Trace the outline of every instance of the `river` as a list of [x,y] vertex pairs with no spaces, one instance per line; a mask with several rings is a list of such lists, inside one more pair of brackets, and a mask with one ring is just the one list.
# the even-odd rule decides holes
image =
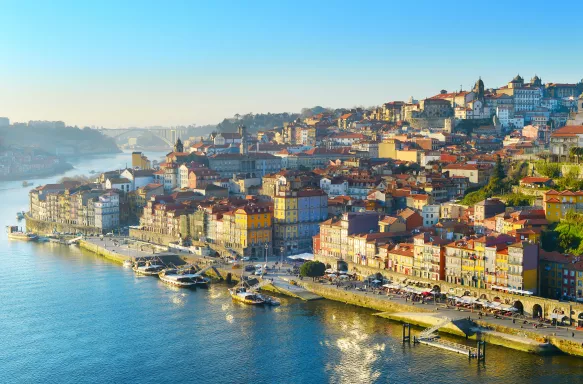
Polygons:
[[[254,308],[233,303],[223,285],[217,284],[206,290],[189,291],[170,288],[153,278],[135,276],[132,271],[74,247],[8,241],[3,230],[0,239],[1,266],[6,269],[0,280],[0,383],[108,383],[129,382],[152,383],[201,381],[207,383],[422,383],[576,383],[583,377],[583,360],[566,356],[542,357],[489,345],[485,364],[426,346],[403,346],[400,341],[401,325],[374,317],[371,311],[325,300],[309,302],[283,298],[281,306],[276,308]],[[27,190],[18,182],[2,182],[0,186],[0,222],[4,225],[15,224],[15,212],[27,207]],[[119,168],[130,162],[130,153],[80,159],[66,175],[87,174],[91,170],[100,171]],[[57,181],[58,176],[34,181],[35,185]],[[145,153],[156,160],[160,154]]]

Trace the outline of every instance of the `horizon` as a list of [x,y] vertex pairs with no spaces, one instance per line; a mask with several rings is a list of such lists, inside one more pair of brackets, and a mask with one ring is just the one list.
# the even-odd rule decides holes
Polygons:
[[[488,89],[502,86],[519,73],[527,81],[536,74],[545,82],[577,83],[583,75],[575,65],[565,66],[563,62],[579,62],[582,58],[576,22],[556,28],[524,28],[525,16],[557,20],[562,11],[542,2],[522,2],[505,6],[502,25],[491,22],[500,19],[500,11],[483,6],[464,9],[422,2],[412,19],[409,7],[403,4],[368,3],[364,6],[344,7],[326,4],[295,3],[277,4],[259,2],[251,5],[226,2],[207,4],[159,4],[152,2],[83,4],[62,1],[55,4],[12,4],[4,6],[5,23],[0,26],[0,41],[4,47],[0,68],[6,76],[0,96],[0,114],[15,122],[35,120],[62,121],[71,126],[102,126],[108,128],[163,126],[214,125],[238,113],[299,113],[301,109],[316,106],[335,108],[378,105],[394,100],[421,99],[438,94],[442,90],[469,90],[480,76]],[[583,10],[583,4],[570,5],[573,14]]]

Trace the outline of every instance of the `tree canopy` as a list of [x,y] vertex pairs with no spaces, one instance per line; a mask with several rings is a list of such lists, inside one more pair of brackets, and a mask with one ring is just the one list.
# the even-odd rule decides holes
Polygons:
[[305,263],[300,267],[300,275],[304,277],[310,277],[314,278],[323,276],[327,267],[322,262],[316,261],[309,261]]

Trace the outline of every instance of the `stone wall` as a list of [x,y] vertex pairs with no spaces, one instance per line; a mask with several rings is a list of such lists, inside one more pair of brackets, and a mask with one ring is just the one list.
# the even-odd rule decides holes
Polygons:
[[177,242],[180,238],[169,235],[157,233],[143,230],[130,228],[129,235],[132,238],[148,242],[159,244],[167,245]]
[[[451,293],[460,296],[464,294],[493,301],[497,298],[502,302],[519,307],[522,305],[525,316],[533,316],[536,312],[541,311],[544,318],[550,318],[553,312],[562,312],[566,318],[571,312],[571,320],[575,326],[579,317],[583,312],[583,304],[564,302],[540,297],[515,295],[491,290],[462,286],[441,281],[435,281],[413,276],[409,276],[384,269],[358,264],[348,261],[347,263],[350,271],[354,271],[363,276],[371,275],[379,272],[387,278],[394,280],[401,281],[406,278],[430,284],[434,287],[437,286],[442,293]],[[319,255],[315,255],[315,259],[335,267],[338,260],[334,258]]]
[[318,283],[303,280],[298,282],[298,284],[307,290],[315,294],[331,300],[342,302],[349,304],[376,310],[383,312],[429,312],[421,305],[417,306],[405,305],[388,300],[387,301],[385,296],[381,296],[370,293],[366,295],[358,294],[350,291],[346,291]]
[[432,128],[445,128],[445,118],[441,117],[435,117],[433,118],[410,118],[407,120],[413,128],[421,129]]
[[57,232],[64,233],[82,233],[86,235],[91,235],[102,234],[102,232],[99,228],[68,224],[44,221],[38,220],[31,217],[27,214],[25,217],[26,221],[26,230],[40,235],[51,234],[56,230]]

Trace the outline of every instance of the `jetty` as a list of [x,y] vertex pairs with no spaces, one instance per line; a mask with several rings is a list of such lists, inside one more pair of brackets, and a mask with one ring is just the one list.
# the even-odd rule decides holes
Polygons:
[[[442,317],[442,320],[438,323],[426,329],[413,339],[415,343],[422,344],[450,351],[456,353],[468,356],[470,358],[477,358],[480,360],[485,358],[485,343],[478,341],[478,347],[473,347],[441,339],[436,333],[440,328],[444,327],[450,323],[454,322],[454,320],[448,317]],[[404,341],[410,341],[410,334],[409,334],[407,339]],[[410,333],[410,325],[408,325],[409,332]],[[406,328],[404,324],[404,333]],[[457,320],[463,320],[461,318]]]

